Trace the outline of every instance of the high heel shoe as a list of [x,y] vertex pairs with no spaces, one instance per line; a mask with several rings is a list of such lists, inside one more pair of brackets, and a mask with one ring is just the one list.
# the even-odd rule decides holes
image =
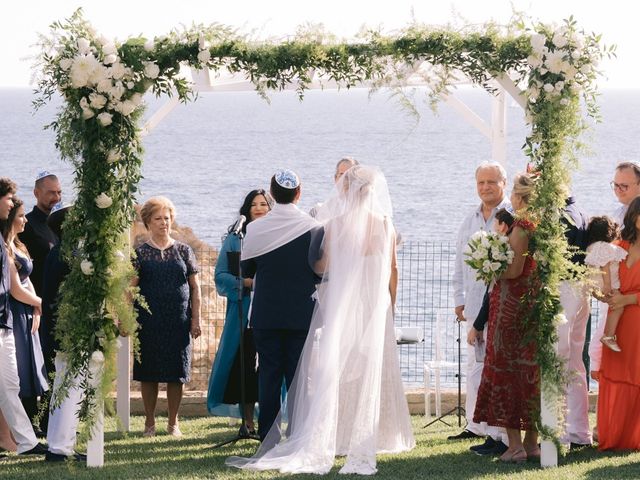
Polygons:
[[522,448],[514,451],[509,451],[505,452],[501,457],[500,455],[500,461],[506,463],[512,463],[521,464],[527,462],[527,455],[526,451]]
[[621,348],[620,347],[617,343],[617,339],[616,335],[613,335],[609,336],[603,335],[600,339],[601,342],[610,349],[616,352],[621,352]]

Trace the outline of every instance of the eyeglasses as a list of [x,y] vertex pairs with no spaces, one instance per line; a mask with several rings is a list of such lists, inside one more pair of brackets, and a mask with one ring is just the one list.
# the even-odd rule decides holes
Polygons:
[[[610,184],[611,187],[614,191],[617,190],[624,193],[628,190],[631,185],[618,183],[611,181]],[[640,184],[640,182],[639,181],[636,185]]]

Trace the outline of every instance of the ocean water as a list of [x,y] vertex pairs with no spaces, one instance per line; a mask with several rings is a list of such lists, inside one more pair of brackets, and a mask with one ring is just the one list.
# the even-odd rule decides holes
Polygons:
[[[463,216],[479,202],[475,192],[474,171],[477,164],[490,157],[490,143],[445,104],[440,105],[436,115],[426,105],[424,91],[415,95],[420,118],[413,117],[387,92],[381,91],[370,96],[366,89],[309,91],[301,103],[293,92],[270,93],[270,104],[253,92],[202,93],[196,102],[179,106],[144,139],[145,155],[140,201],[154,195],[167,195],[177,206],[177,222],[191,227],[204,240],[215,245],[234,218],[245,194],[254,187],[268,188],[269,178],[277,168],[288,167],[299,173],[303,183],[300,207],[307,209],[327,197],[333,184],[333,171],[336,160],[348,154],[365,163],[379,166],[387,177],[394,207],[394,220],[404,239],[452,241]],[[29,208],[33,205],[32,186],[36,172],[46,169],[56,172],[62,181],[65,202],[74,198],[72,166],[60,160],[54,146],[54,134],[42,127],[52,120],[59,101],[34,114],[31,107],[33,95],[29,89],[6,89],[0,89],[0,175],[13,177],[19,185],[19,193]],[[636,113],[640,104],[640,90],[607,90],[600,97],[603,122],[594,126],[587,139],[593,153],[581,159],[581,167],[573,177],[573,191],[578,201],[590,215],[611,212],[615,206],[615,198],[609,187],[615,165],[621,160],[640,160],[640,117]],[[521,150],[526,131],[521,108],[508,107],[508,162],[506,166],[509,176],[524,169],[527,160]],[[478,88],[465,88],[455,94],[485,119],[490,118],[490,96]],[[146,116],[150,115],[167,100],[150,97]]]

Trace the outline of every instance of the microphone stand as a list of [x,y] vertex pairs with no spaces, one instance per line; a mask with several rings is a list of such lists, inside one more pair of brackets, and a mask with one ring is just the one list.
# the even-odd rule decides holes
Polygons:
[[240,252],[227,252],[235,254],[233,260],[234,265],[230,265],[230,271],[236,274],[238,285],[237,303],[238,319],[238,323],[240,330],[239,342],[240,390],[240,401],[239,405],[241,417],[241,425],[237,434],[232,438],[215,444],[211,448],[219,448],[229,444],[234,444],[240,440],[255,440],[260,441],[259,435],[251,434],[247,428],[245,414],[246,397],[245,376],[244,339],[243,310],[243,279],[241,275],[240,265],[240,261],[242,249],[243,235],[241,230],[236,234],[240,240]]
[[450,427],[451,425],[442,419],[445,417],[455,413],[458,418],[458,426],[462,427],[462,417],[465,417],[465,410],[462,406],[461,385],[461,320],[456,319],[458,326],[458,337],[456,341],[458,345],[457,372],[456,376],[458,381],[457,406],[446,412],[425,425],[423,428],[426,428],[439,421]]

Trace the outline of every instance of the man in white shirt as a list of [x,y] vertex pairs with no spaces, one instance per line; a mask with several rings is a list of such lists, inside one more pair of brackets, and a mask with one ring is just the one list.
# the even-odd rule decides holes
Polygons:
[[640,164],[633,162],[621,162],[616,167],[613,181],[610,184],[618,200],[622,204],[613,212],[613,218],[622,229],[624,223],[624,217],[631,201],[640,195]]
[[[495,214],[499,209],[510,207],[509,201],[505,195],[506,173],[501,164],[494,162],[484,162],[475,170],[477,193],[481,201],[480,205],[472,210],[465,218],[459,230],[457,241],[455,267],[453,282],[456,318],[460,321],[466,321],[467,331],[473,327],[473,323],[480,309],[486,288],[485,284],[476,280],[474,271],[465,262],[464,251],[471,235],[480,230],[491,231]],[[491,453],[496,443],[500,443],[502,429],[473,422],[476,400],[484,363],[476,361],[474,347],[468,346],[467,354],[466,397],[465,409],[468,425],[459,435],[450,436],[448,440],[454,440],[490,436],[479,451],[480,446],[473,448],[476,453]]]

